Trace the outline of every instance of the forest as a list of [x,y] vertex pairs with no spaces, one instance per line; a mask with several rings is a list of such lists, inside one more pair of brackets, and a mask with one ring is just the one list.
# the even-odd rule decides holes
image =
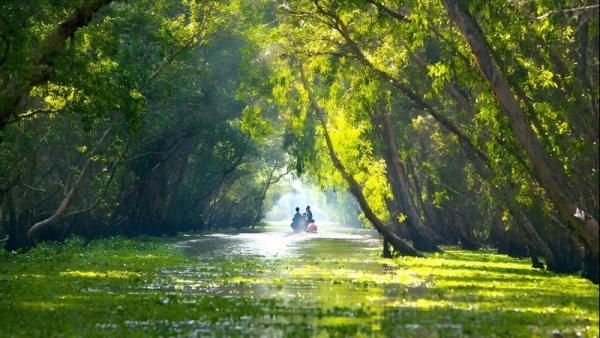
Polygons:
[[358,216],[364,226],[376,229],[383,239],[382,255],[420,257],[452,245],[471,252],[492,247],[499,254],[529,259],[532,265],[555,273],[576,274],[597,284],[599,260],[599,41],[597,0],[464,1],[366,0],[215,1],[205,0],[7,0],[0,3],[0,239],[5,251],[25,252],[45,242],[61,242],[75,235],[90,240],[115,236],[171,236],[181,233],[259,227],[277,199],[292,188],[283,177],[304,180],[326,193],[331,217],[342,224]]

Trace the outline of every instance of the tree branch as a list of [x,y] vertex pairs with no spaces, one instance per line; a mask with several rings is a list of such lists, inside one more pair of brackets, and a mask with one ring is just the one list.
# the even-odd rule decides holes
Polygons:
[[596,10],[599,8],[600,4],[597,4],[593,5],[580,7],[563,9],[555,10],[548,11],[548,12],[542,15],[535,18],[535,20],[541,20],[546,18],[550,16],[551,15],[559,13],[567,13],[580,12],[592,10]]
[[61,53],[68,38],[74,35],[77,30],[88,25],[93,14],[100,10],[104,6],[110,4],[113,0],[94,0],[92,1],[84,2],[77,8],[60,24],[53,30],[32,54],[25,65],[23,71],[19,73],[12,74],[12,80],[5,84],[0,90],[0,132],[5,128],[10,118],[17,115],[23,99],[30,91],[35,86],[46,84],[49,80],[50,76],[54,70],[54,62]]
[[88,169],[92,161],[93,155],[106,137],[118,119],[114,118],[111,123],[98,142],[95,147],[90,153],[90,155],[80,172],[79,176],[54,214],[50,217],[35,224],[28,230],[27,235],[28,238],[33,238],[40,229],[44,227],[58,222],[62,217],[75,198],[86,175]]

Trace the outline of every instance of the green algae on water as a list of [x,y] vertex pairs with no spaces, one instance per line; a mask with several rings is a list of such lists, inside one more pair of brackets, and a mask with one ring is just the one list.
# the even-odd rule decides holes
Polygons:
[[[25,254],[0,253],[0,317],[2,321],[1,337],[86,337],[109,336],[148,337],[512,337],[598,337],[598,286],[574,275],[559,275],[531,268],[528,261],[510,258],[488,251],[468,252],[446,248],[444,253],[421,258],[380,259],[380,242],[372,239],[306,237],[293,243],[293,254],[268,256],[236,252],[236,237],[210,238],[214,249],[225,243],[232,249],[226,253],[208,250],[201,236],[191,236],[177,243],[167,239],[136,240],[119,237],[93,241],[85,247],[82,239],[72,238],[63,244],[44,243]],[[256,237],[243,237],[248,242]]]

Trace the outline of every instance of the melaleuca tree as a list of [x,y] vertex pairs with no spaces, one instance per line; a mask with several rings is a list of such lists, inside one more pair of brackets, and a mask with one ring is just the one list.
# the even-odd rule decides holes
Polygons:
[[[2,209],[10,211],[4,221],[9,227],[11,245],[24,246],[23,241],[16,242],[30,226],[30,237],[42,239],[45,232],[57,227],[64,236],[65,225],[71,225],[69,230],[87,235],[158,233],[173,233],[180,230],[202,229],[205,207],[214,203],[221,191],[238,192],[227,187],[241,181],[249,181],[242,188],[259,189],[264,186],[246,178],[250,171],[236,172],[243,160],[250,164],[261,163],[247,137],[241,130],[238,121],[243,104],[235,98],[240,52],[244,38],[234,29],[232,17],[239,13],[236,3],[192,2],[141,2],[130,3],[114,2],[77,29],[67,44],[53,55],[51,72],[45,81],[35,83],[23,102],[23,110],[13,114],[4,136],[6,145],[23,144],[21,158],[35,160],[22,167],[16,165],[6,171],[10,184],[2,188],[7,197]],[[56,9],[46,4],[35,4],[40,11],[56,11],[44,30],[35,31],[35,25],[43,22],[45,17],[28,22],[29,31],[22,29],[10,36],[6,64],[17,64],[17,38],[33,38],[34,31],[40,40],[59,23],[72,4]],[[263,202],[253,199],[241,209],[232,209],[242,224],[251,225]],[[15,187],[24,181],[31,191]],[[8,153],[1,161],[15,161]],[[22,55],[34,52],[23,47]],[[60,238],[57,234],[48,233],[48,238]],[[230,34],[216,35],[222,29]]]
[[[336,179],[343,186],[348,184],[347,176],[360,181],[363,188],[351,187],[351,189],[361,189],[360,198],[368,197],[369,211],[386,215],[385,194],[390,189],[386,186],[382,162],[372,155],[372,147],[365,135],[366,130],[372,127],[367,114],[357,117],[361,112],[360,108],[350,110],[350,105],[343,107],[339,104],[340,94],[351,91],[350,80],[339,75],[345,71],[352,71],[352,60],[347,62],[339,57],[344,53],[330,48],[331,44],[319,45],[319,41],[327,43],[327,39],[314,35],[313,29],[326,32],[327,27],[320,26],[318,14],[313,17],[302,30],[296,30],[292,39],[290,33],[298,24],[299,17],[293,16],[302,9],[288,9],[290,19],[283,25],[278,26],[271,41],[286,42],[266,47],[268,51],[285,58],[274,60],[273,94],[281,108],[280,116],[287,124],[290,137],[288,145],[291,153],[296,156],[299,171],[303,170],[316,179],[319,184],[333,186]],[[298,66],[291,55],[304,58],[307,54],[312,56],[306,63],[306,72],[312,72],[310,76],[314,86],[307,81],[298,82]],[[328,117],[325,123],[313,111],[326,110]],[[336,164],[330,161],[329,157],[334,156],[330,141],[336,146],[335,157],[341,161]],[[310,90],[317,94],[309,101],[306,96]],[[344,162],[344,173],[340,173],[340,162]],[[277,33],[285,36],[286,40],[276,37]],[[325,138],[314,137],[322,132]],[[327,57],[328,52],[335,55],[331,58]],[[349,97],[360,94],[349,93]],[[332,164],[337,167],[332,171]],[[355,115],[349,117],[344,114]],[[326,94],[331,89],[330,95]]]
[[[588,103],[598,97],[597,90],[589,89],[577,99],[573,100],[569,92],[577,92],[582,88],[589,87],[589,75],[582,79],[583,69],[594,69],[597,65],[597,52],[588,48],[590,36],[596,35],[597,27],[592,23],[598,18],[588,12],[593,8],[574,4],[565,10],[549,8],[545,2],[534,2],[523,5],[491,2],[485,3],[474,3],[465,8],[453,1],[443,1],[445,12],[457,29],[446,32],[462,37],[475,56],[473,60],[475,67],[487,83],[485,88],[494,93],[493,99],[488,100],[487,110],[499,112],[497,120],[504,121],[508,127],[503,129],[506,139],[513,138],[519,146],[508,149],[526,160],[522,161],[526,176],[521,181],[521,192],[534,185],[526,183],[534,179],[556,213],[549,208],[547,212],[549,219],[563,219],[558,223],[569,222],[576,236],[585,247],[587,272],[589,278],[597,281],[598,230],[597,221],[597,206],[592,208],[588,201],[597,200],[597,178],[579,179],[579,168],[583,165],[594,171],[597,166],[595,142],[580,135],[597,133],[597,123],[580,123],[596,119],[598,109]],[[584,205],[593,212],[587,216],[575,217],[577,208]],[[568,66],[564,61],[566,57],[579,60],[579,66]],[[512,14],[504,17],[497,16],[499,12]],[[572,115],[574,110],[584,112]],[[578,143],[577,150],[572,147]]]
[[[505,76],[519,99],[531,122],[517,124],[523,126],[531,124],[546,150],[524,151],[530,144],[523,145],[523,136],[512,131],[516,124],[503,113],[496,98],[503,97],[498,92],[492,93],[484,78],[477,73],[475,62],[480,62],[482,54],[472,59],[471,49],[477,53],[481,51],[481,45],[465,44],[463,38],[452,29],[453,24],[446,21],[447,14],[440,3],[382,3],[370,2],[405,29],[395,32],[410,32],[400,43],[415,55],[414,61],[428,67],[434,80],[431,93],[441,99],[445,97],[450,99],[464,111],[464,118],[458,121],[469,127],[464,130],[476,145],[475,152],[486,167],[494,171],[491,177],[481,165],[475,165],[484,181],[492,181],[494,187],[500,187],[501,201],[507,204],[514,214],[520,214],[518,222],[532,238],[530,243],[539,250],[548,252],[547,246],[539,237],[540,230],[534,232],[524,212],[531,209],[531,201],[545,201],[538,204],[547,210],[547,222],[555,224],[556,231],[561,231],[562,226],[556,226],[554,213],[548,202],[554,200],[554,207],[559,206],[563,217],[573,219],[572,215],[556,195],[552,180],[546,180],[546,184],[532,184],[532,179],[539,183],[546,166],[555,166],[550,162],[536,161],[534,155],[549,151],[559,158],[568,147],[564,141],[560,146],[556,140],[564,140],[568,127],[555,112],[548,109],[548,97],[564,98],[570,95],[556,95],[560,76],[554,76],[548,67],[556,67],[563,75],[569,72],[561,63],[562,58],[556,48],[572,53],[569,41],[576,41],[568,36],[586,37],[594,36],[594,29],[590,33],[589,24],[594,17],[585,12],[593,9],[584,6],[555,11],[546,7],[544,3],[529,3],[524,6],[502,2],[474,2],[469,5],[470,13],[479,21],[490,44],[494,47],[491,55],[500,70],[499,76]],[[594,64],[596,57],[588,49],[581,58],[587,65]],[[578,33],[573,35],[574,28],[563,29],[579,20],[583,22]],[[559,14],[563,18],[551,24],[546,17]],[[576,20],[564,20],[564,13],[576,13]],[[572,180],[568,188],[564,186],[560,190],[569,191],[577,187]],[[595,157],[590,151],[582,162],[593,161]],[[577,88],[561,79],[562,88]],[[568,159],[562,156],[563,166],[573,167]],[[469,38],[474,37],[477,28],[469,33],[462,32]],[[590,188],[590,200],[594,200],[595,188]],[[429,41],[437,41],[432,54]],[[580,40],[573,45],[585,46],[589,44]],[[451,13],[456,6],[454,1],[447,9]],[[587,109],[590,118],[596,114],[593,109]],[[592,90],[584,101],[597,95]],[[514,12],[514,15],[499,16],[498,13]],[[580,129],[586,125],[581,123],[572,127]],[[552,264],[552,254],[544,255]],[[593,124],[588,124],[590,133],[594,130]],[[572,107],[565,102],[557,106]],[[593,148],[593,141],[586,143]],[[531,29],[536,34],[528,34]],[[591,69],[585,66],[578,69]],[[595,235],[590,235],[592,242]]]
[[[450,29],[453,25],[446,18],[446,12],[440,3],[403,2],[381,3],[374,1],[358,1],[341,4],[324,1],[297,1],[280,6],[285,18],[296,16],[300,18],[297,25],[279,29],[286,32],[272,41],[287,42],[294,36],[294,42],[277,45],[281,54],[297,53],[311,57],[327,55],[343,60],[350,58],[357,60],[395,88],[454,135],[473,166],[464,165],[471,171],[461,173],[460,177],[467,175],[474,184],[469,189],[488,191],[497,197],[490,198],[495,215],[501,214],[504,204],[516,215],[530,242],[541,252],[549,252],[547,242],[552,242],[551,238],[540,238],[541,229],[534,229],[527,214],[534,202],[546,208],[550,223],[555,218],[550,210],[545,195],[548,191],[531,181],[537,179],[529,163],[530,154],[523,150],[511,128],[510,120],[503,114],[492,92],[477,71],[469,47],[460,35]],[[557,92],[543,89],[558,88],[551,80],[538,81],[552,76],[540,61],[548,60],[564,74],[568,74],[568,68],[562,67],[560,54],[555,51],[567,45],[574,29],[567,29],[561,41],[560,29],[553,29],[543,20],[556,14],[563,16],[558,26],[575,22],[564,19],[564,13],[577,13],[587,33],[579,31],[579,46],[592,46],[587,42],[597,34],[588,24],[594,19],[585,13],[593,8],[574,8],[563,11],[553,11],[538,4],[523,6],[513,4],[473,3],[472,10],[480,17],[489,17],[489,31],[497,41],[499,50],[492,56],[514,83],[523,77],[532,84],[524,86],[541,98],[547,92],[552,96]],[[556,119],[553,112],[536,118],[535,106],[529,98],[534,95],[522,89],[516,93],[522,99],[537,132],[550,149],[559,149],[557,154],[564,154],[566,125],[561,129],[550,127]],[[414,75],[406,71],[417,67],[425,69],[432,81],[430,86],[414,86]],[[579,59],[585,59],[590,67],[579,66],[579,72],[591,69],[593,80],[595,55],[580,52]],[[526,32],[531,28],[556,32],[547,37],[530,39]],[[554,52],[532,54],[531,47],[541,41],[553,47],[545,49]],[[508,8],[519,16],[516,26],[509,17],[499,18],[497,14]],[[589,97],[579,102],[586,102],[590,117],[594,117],[594,89]],[[536,61],[524,62],[519,53],[523,50],[530,50],[526,56]],[[549,128],[564,136],[556,137],[541,132]],[[598,157],[590,152],[583,156],[582,163]],[[540,111],[547,112],[548,104],[538,104]],[[592,186],[589,201],[597,200]],[[490,185],[495,189],[485,189],[478,184]],[[543,256],[552,262],[552,253]],[[495,25],[497,19],[503,19],[502,23]],[[310,18],[320,18],[314,24]],[[537,67],[528,71],[527,66]],[[533,11],[540,17],[532,16]],[[576,128],[584,126],[581,122]]]

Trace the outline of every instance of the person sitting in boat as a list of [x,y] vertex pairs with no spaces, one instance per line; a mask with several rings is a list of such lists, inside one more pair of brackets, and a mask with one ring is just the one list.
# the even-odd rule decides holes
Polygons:
[[292,220],[291,226],[295,233],[303,229],[304,218],[299,212],[299,207],[297,207],[295,208],[296,212]]
[[316,221],[313,219],[313,215],[310,209],[310,206],[307,205],[306,208],[306,214],[305,212],[307,224],[313,223]]
[[305,217],[306,217],[305,229],[304,230],[308,232],[315,232],[317,231],[317,227],[313,218],[313,216],[309,206],[307,206],[306,209]]

